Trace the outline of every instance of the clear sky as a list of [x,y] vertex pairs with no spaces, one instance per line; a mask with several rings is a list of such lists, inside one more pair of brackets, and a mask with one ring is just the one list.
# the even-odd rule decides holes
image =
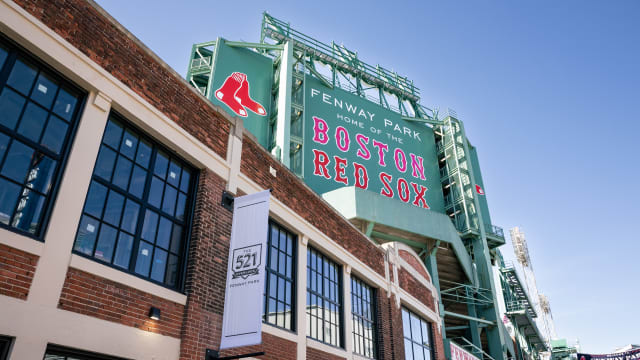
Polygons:
[[[327,43],[334,40],[359,53],[359,57],[370,64],[378,63],[412,79],[421,90],[423,106],[456,109],[472,143],[477,147],[493,222],[506,229],[520,225],[526,233],[539,290],[549,297],[558,335],[571,341],[578,338],[585,352],[606,353],[628,343],[640,343],[640,180],[638,141],[640,114],[640,1],[585,1],[569,0],[515,1],[376,1],[356,2],[328,0],[314,3],[303,1],[141,1],[97,0],[112,15],[184,77],[192,44],[216,39],[219,35],[230,40],[259,41],[262,11],[290,22],[293,28]],[[510,245],[502,248],[507,258],[514,258]]]

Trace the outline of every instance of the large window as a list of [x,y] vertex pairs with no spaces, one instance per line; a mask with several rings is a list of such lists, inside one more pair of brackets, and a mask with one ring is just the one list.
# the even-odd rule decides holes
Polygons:
[[12,339],[8,337],[4,336],[0,336],[0,360],[4,360],[8,359],[8,355],[10,347],[11,347]]
[[194,183],[194,170],[137,130],[128,125],[115,115],[111,115],[106,127],[87,196],[74,247],[75,252],[172,288],[180,288],[185,253]]
[[428,360],[432,359],[431,324],[424,320],[414,313],[402,307],[402,312],[404,339],[405,360]]
[[42,239],[43,230],[61,175],[82,101],[83,94],[71,84],[15,48],[3,42],[0,37],[0,226],[16,232]]
[[342,346],[342,271],[340,266],[309,246],[307,254],[307,336],[333,346]]
[[374,289],[355,277],[351,277],[351,284],[352,315],[353,325],[353,349],[354,353],[370,358],[375,358],[375,311],[373,303],[374,299]]
[[46,350],[43,360],[124,360],[116,357],[89,352],[53,345],[49,345]]
[[296,265],[295,260],[297,237],[274,222],[270,221],[269,224],[268,247],[267,262],[267,275],[265,283],[264,322],[289,330],[294,330],[295,316],[295,307],[294,303],[295,295],[295,273]]

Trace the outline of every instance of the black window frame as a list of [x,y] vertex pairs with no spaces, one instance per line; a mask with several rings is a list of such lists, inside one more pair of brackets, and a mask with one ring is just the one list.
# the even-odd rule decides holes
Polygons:
[[[298,235],[284,227],[270,218],[268,227],[267,256],[267,261],[265,265],[265,288],[263,300],[263,323],[288,331],[293,332],[297,331],[296,323],[297,317],[297,265]],[[286,328],[286,313],[284,316],[285,326],[278,325],[277,313],[275,322],[270,322],[268,318],[269,303],[271,298],[276,301],[276,307],[280,301],[279,287],[278,285],[281,278],[284,282],[285,287],[283,291],[285,300],[284,303],[286,310],[286,284],[290,283],[291,294],[290,295],[291,302],[290,307],[290,328]],[[284,252],[282,251],[280,241],[278,241],[278,247],[274,246],[272,236],[274,228],[277,228],[278,234],[283,232],[286,236],[291,235],[291,255],[287,254],[288,245]],[[288,256],[291,256],[291,275],[287,278],[286,271],[286,262],[285,264],[285,272],[283,275],[279,270],[280,253],[285,253],[285,262]],[[271,279],[272,275],[276,277],[277,282],[275,290],[276,298],[270,297],[271,291]],[[273,250],[279,255],[275,265],[276,270],[271,269],[272,255]]]
[[7,360],[12,346],[13,340],[13,338],[11,337],[0,335],[0,360]]
[[[344,349],[345,340],[344,339],[344,299],[343,293],[344,289],[343,282],[343,265],[331,259],[320,251],[311,246],[307,246],[307,295],[305,315],[307,318],[307,337],[333,347]],[[322,316],[317,315],[318,311],[314,314],[310,313],[311,296],[318,298],[324,302],[327,301],[332,305],[337,306],[336,320],[336,324],[330,320],[325,319],[326,312],[322,310]],[[337,340],[337,344],[331,343],[331,333],[328,340],[324,337],[324,326],[328,323],[330,327],[337,326],[337,331],[336,336]],[[322,280],[322,293],[312,289],[312,282],[311,278],[314,272],[316,277],[316,284],[318,275]],[[330,298],[331,294],[330,289],[325,289],[326,280],[337,285],[336,302]],[[325,262],[336,267],[336,281],[331,280],[331,274],[325,275]],[[311,318],[316,317],[316,333],[317,337],[313,337],[311,330]],[[313,253],[317,258],[315,268],[311,268],[310,260],[313,259]],[[317,271],[318,261],[322,267],[321,272]],[[319,329],[322,329],[322,337],[319,336]],[[324,309],[324,307],[320,308],[316,305],[316,309]],[[324,294],[326,290],[329,294]]]
[[[69,128],[58,155],[53,151],[18,133],[17,124],[15,129],[11,130],[0,125],[0,133],[9,136],[10,141],[17,140],[42,154],[54,159],[58,163],[55,173],[52,177],[49,191],[45,196],[37,192],[35,193],[46,198],[41,212],[38,230],[34,233],[6,224],[0,223],[1,228],[41,242],[45,241],[52,212],[56,202],[62,179],[65,173],[69,156],[75,140],[76,134],[86,103],[88,92],[45,62],[0,32],[0,45],[8,51],[8,56],[0,67],[0,91],[6,88],[10,73],[18,59],[28,64],[36,67],[38,72],[29,92],[31,92],[38,82],[39,75],[44,72],[48,77],[57,82],[58,87],[57,92],[62,89],[76,96],[77,101],[74,111],[67,124]],[[26,96],[20,115],[21,119],[30,101],[44,110],[43,106],[32,101],[30,96]],[[49,118],[52,114],[54,102],[47,111]],[[49,121],[47,121],[43,126],[43,134]],[[26,188],[23,181],[22,190]],[[0,162],[0,168],[4,165]],[[14,180],[10,182],[17,184]]]
[[54,359],[57,360],[67,360],[69,356],[74,360],[126,360],[126,359],[103,354],[71,348],[53,344],[49,344],[46,349],[45,353],[43,356],[43,360],[48,360],[47,355],[59,357],[64,357],[64,359]]
[[[99,160],[99,154],[97,155],[92,172],[91,179],[76,232],[74,242],[73,253],[99,263],[174,291],[185,294],[186,276],[189,259],[189,252],[199,180],[200,170],[174,151],[114,110],[111,110],[108,121],[104,129],[100,144],[101,150],[104,145],[104,135],[112,118],[118,122],[123,128],[123,135],[119,138],[122,142],[125,131],[130,130],[138,137],[138,144],[143,140],[152,146],[152,150],[147,170],[147,176],[144,183],[143,194],[139,199],[131,195],[128,190],[124,190],[113,183],[102,178],[94,173]],[[159,151],[169,156],[169,165],[174,158],[191,171],[190,182],[186,195],[185,217],[182,225],[183,229],[182,252],[178,259],[178,267],[179,273],[177,277],[175,286],[171,286],[163,282],[158,281],[151,278],[151,263],[148,277],[135,272],[136,259],[141,241],[149,242],[141,238],[146,209],[150,209],[161,217],[168,218],[156,207],[151,208],[147,201],[154,173],[156,155]],[[108,193],[113,191],[124,197],[123,212],[128,199],[132,199],[139,205],[138,220],[133,238],[132,248],[127,269],[116,265],[112,262],[107,262],[95,257],[95,252],[98,242],[96,237],[91,256],[75,249],[78,233],[82,224],[82,219],[86,216],[98,221],[101,226],[104,222],[103,217],[99,218],[85,213],[85,208],[90,188],[94,181],[107,188]],[[103,212],[109,199],[104,199]],[[114,162],[112,172],[115,173],[117,166]],[[115,229],[120,233],[121,225]],[[133,175],[133,170],[128,180],[130,181]],[[152,244],[154,252],[157,246]],[[115,156],[120,156],[119,150]],[[114,259],[116,250],[114,245]],[[165,264],[165,271],[169,266]],[[150,260],[153,261],[153,253]],[[176,223],[172,222],[172,227]]]
[[[357,276],[351,274],[351,313],[352,317],[353,353],[366,358],[375,359],[378,357],[376,344],[378,327],[377,321],[377,310],[376,301],[377,289],[368,284]],[[370,324],[371,330],[371,338],[365,337],[365,323]],[[370,343],[371,349],[370,355],[367,355],[364,350],[367,343]],[[355,328],[362,324],[362,334],[357,334]],[[354,293],[354,285],[358,285],[360,290],[358,293]],[[357,351],[356,342],[359,342],[361,351]],[[369,297],[368,302],[365,296],[365,291],[367,291]],[[368,312],[363,311],[367,305],[370,307]],[[355,307],[357,302],[360,307]],[[361,341],[356,341],[359,336]],[[357,309],[363,309],[358,312]]]
[[[433,325],[430,321],[426,320],[421,316],[404,306],[402,306],[401,311],[403,331],[403,349],[406,349],[406,344],[408,340],[411,344],[412,348],[412,356],[414,346],[417,345],[423,349],[423,354],[425,349],[429,350],[429,360],[433,360],[435,355],[435,347],[433,341]],[[413,317],[417,318],[420,322],[421,339],[423,343],[416,342],[413,338],[413,329],[411,319]],[[409,332],[410,336],[408,339],[405,334],[406,330],[406,325],[404,319],[404,312],[408,313],[409,317]],[[426,327],[428,333],[427,336],[428,343],[425,346],[424,341],[425,338],[422,332],[423,327],[422,324],[424,323],[426,324],[425,329]],[[411,359],[409,358],[405,350],[405,360],[410,360],[416,359],[414,355]]]

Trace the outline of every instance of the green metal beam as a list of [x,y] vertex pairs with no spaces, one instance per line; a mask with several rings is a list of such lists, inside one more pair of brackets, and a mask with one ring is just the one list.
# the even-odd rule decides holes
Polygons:
[[372,232],[375,225],[375,222],[371,221],[369,222],[368,222],[365,234],[366,234],[367,237],[371,237]]
[[434,125],[442,125],[443,123],[444,122],[435,119],[429,118],[422,118],[405,116],[401,116],[401,120],[402,119],[406,121],[419,122],[428,123]]
[[465,315],[448,311],[444,311],[444,315],[447,316],[459,318],[464,319],[470,321],[474,321],[485,324],[495,326],[495,322],[490,321],[483,319],[478,318]]
[[395,241],[400,242],[406,244],[410,246],[416,247],[421,249],[425,248],[426,244],[424,243],[419,242],[407,239],[401,237],[383,233],[376,231],[372,231],[371,236],[380,238],[389,241]]
[[253,48],[257,49],[276,50],[283,50],[285,46],[281,45],[278,45],[262,43],[255,43],[235,41],[226,41],[225,39],[225,44],[231,47],[236,47]]
[[310,65],[305,61],[303,61],[303,63],[306,69],[307,69],[319,80],[326,86],[331,89],[333,89],[333,84],[326,80],[314,67]]

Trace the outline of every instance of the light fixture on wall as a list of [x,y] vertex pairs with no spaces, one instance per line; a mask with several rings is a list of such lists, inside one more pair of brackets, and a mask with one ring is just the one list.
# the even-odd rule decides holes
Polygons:
[[161,316],[161,310],[155,307],[151,307],[148,314],[149,318],[150,318],[154,320],[160,320]]

